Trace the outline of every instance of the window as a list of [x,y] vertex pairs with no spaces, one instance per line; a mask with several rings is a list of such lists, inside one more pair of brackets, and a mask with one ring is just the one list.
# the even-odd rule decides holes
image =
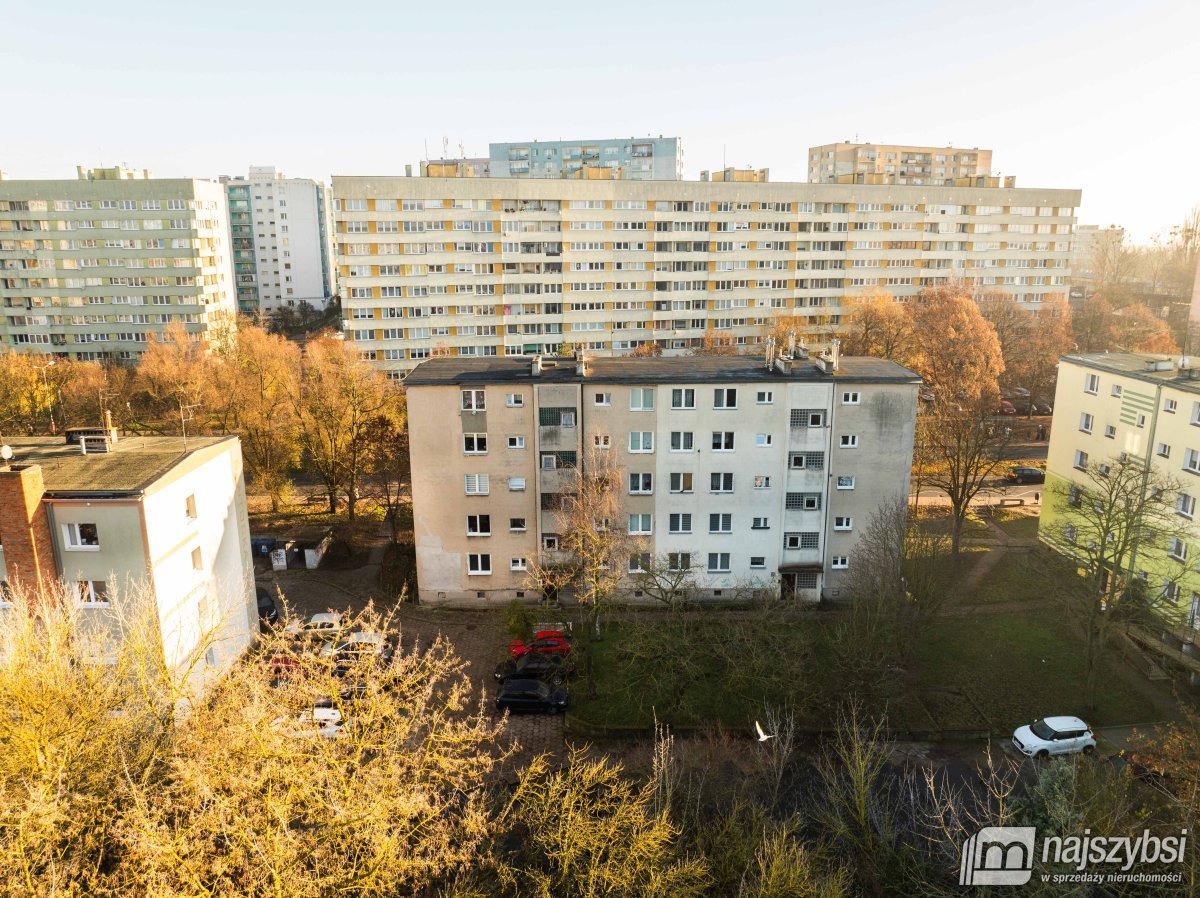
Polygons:
[[672,402],[671,407],[674,409],[695,409],[695,390],[690,388],[684,389],[672,389]]
[[693,432],[671,432],[670,441],[670,451],[675,452],[688,451],[692,451],[694,447]]
[[728,452],[734,450],[734,432],[712,432],[712,450],[715,452]]
[[1080,415],[1079,430],[1088,434],[1092,433],[1094,421],[1093,415],[1085,412]]
[[832,556],[831,568],[841,570],[848,569],[848,556]]
[[714,392],[714,401],[713,405],[714,409],[737,409],[737,392],[736,388],[717,388]]
[[810,549],[815,549],[819,548],[819,534],[815,532],[790,532],[785,534],[784,548],[789,550]]
[[1111,395],[1114,397],[1118,397],[1122,396],[1122,386],[1118,384],[1114,384],[1111,389]]
[[[526,488],[526,479],[523,477],[510,477],[507,482],[509,491],[524,491]],[[485,477],[488,475],[479,475]]]
[[1191,448],[1185,450],[1184,470],[1194,473],[1200,473],[1200,452]]
[[1177,410],[1178,404],[1176,399],[1166,399],[1164,402],[1164,412],[1170,413],[1174,414]]
[[480,554],[472,553],[468,555],[468,574],[472,576],[489,575],[492,573],[491,568],[491,558],[490,554]]
[[769,489],[771,485],[771,479],[769,475],[755,475],[752,482],[754,489]]
[[628,517],[628,533],[633,534],[648,534],[652,532],[652,515],[648,514],[630,514]]
[[732,533],[732,515],[729,513],[714,513],[709,515],[709,533]]
[[197,509],[196,498],[194,494],[185,497],[185,509],[186,515],[189,520],[196,520],[198,516]]
[[654,409],[654,388],[633,388],[630,393],[630,409],[636,411],[646,411]]
[[1144,413],[1140,413],[1136,415],[1135,426],[1139,428],[1144,428],[1148,419]]
[[1104,436],[1107,438],[1114,439],[1116,434],[1116,430],[1115,426],[1111,425],[1105,425]]
[[607,434],[593,434],[593,443],[595,448],[602,449],[609,449],[611,446],[611,435]]
[[769,519],[766,517],[752,517],[752,530],[762,530],[769,529]]
[[690,570],[691,566],[691,554],[686,552],[672,552],[668,554],[668,570],[673,572]]
[[851,531],[853,528],[853,521],[851,517],[837,516],[834,520],[834,525],[833,529],[836,531]]
[[1165,443],[1159,443],[1156,448],[1156,454],[1164,458],[1169,458],[1171,449],[1170,445]]
[[594,394],[594,406],[611,406],[611,392],[599,392]]
[[755,436],[756,442],[756,447],[761,448],[767,448],[773,446],[773,435],[766,433],[760,433]]
[[653,452],[654,438],[653,432],[647,431],[641,432],[631,432],[629,435],[629,453],[649,453]]
[[490,515],[484,514],[467,516],[467,536],[490,536],[491,532],[490,527]]
[[652,487],[653,474],[649,473],[629,473],[629,490],[630,494],[650,494],[653,492]]
[[191,555],[192,568],[196,571],[203,571],[203,556],[200,547],[197,547],[192,550]]
[[652,565],[650,553],[634,553],[630,555],[628,566],[629,573],[642,573],[648,571]]
[[725,493],[733,491],[733,481],[734,475],[730,472],[713,472],[710,476],[710,491],[716,493]]
[[1193,518],[1196,506],[1196,498],[1188,494],[1180,492],[1178,495],[1175,507],[1176,512],[1181,515],[1188,518]]
[[1074,467],[1077,469],[1083,470],[1087,468],[1089,456],[1087,452],[1080,450],[1076,450],[1074,454]]
[[842,434],[840,437],[840,448],[858,448],[858,436],[855,434]]
[[524,557],[516,557],[510,559],[510,571],[525,571],[527,568],[527,559]]
[[559,536],[554,534],[548,534],[542,536],[542,548],[547,551],[557,551],[559,548]]
[[1064,538],[1068,543],[1075,544],[1078,537],[1078,531],[1076,526],[1071,524],[1065,524],[1063,530]]
[[507,444],[509,449],[525,449],[525,436],[509,436],[507,439]]
[[693,492],[693,474],[690,472],[672,472],[669,476],[669,488],[671,493],[689,493]]
[[509,530],[516,532],[523,532],[527,530],[526,518],[522,517],[516,517],[509,520]]
[[855,405],[860,404],[860,393],[857,391],[842,392],[842,404],[847,405]]
[[97,526],[93,523],[69,523],[63,525],[64,542],[68,550],[83,551],[99,551],[99,543]]
[[80,580],[77,585],[80,605],[109,605],[106,581],[90,580]]
[[[488,495],[489,491],[489,478],[487,474],[466,474],[464,477],[464,487],[466,495]],[[511,488],[511,479],[510,481],[510,490]]]
[[855,477],[851,475],[842,475],[837,477],[836,482],[836,488],[839,490],[851,490],[855,488]]
[[758,391],[756,394],[756,404],[773,404],[773,391],[766,390],[768,391]]
[[1085,379],[1084,388],[1085,392],[1089,393],[1094,395],[1098,393],[1099,387],[1099,376],[1095,374],[1086,374]]
[[524,398],[522,394],[510,393],[506,395],[506,406],[511,407],[524,407]]
[[795,428],[818,427],[824,426],[824,411],[819,409],[792,409],[790,413],[790,427]]
[[721,573],[730,571],[730,553],[708,553],[707,573]]
[[765,568],[765,556],[751,556],[749,566],[753,569],[760,569]]
[[1168,553],[1169,557],[1182,562],[1186,561],[1187,555],[1187,545],[1179,537],[1171,537]]
[[820,510],[821,506],[821,495],[818,493],[787,493],[785,500],[785,508],[796,510]]
[[483,411],[486,409],[485,400],[485,390],[461,390],[462,404],[462,410],[467,411]]
[[1200,402],[1193,402],[1190,422],[1191,424],[1200,426]]
[[689,513],[671,513],[669,516],[669,532],[673,534],[690,534],[692,531],[692,515]]
[[487,437],[486,433],[466,433],[463,438],[464,440],[464,453],[469,455],[474,454],[479,455],[487,453]]

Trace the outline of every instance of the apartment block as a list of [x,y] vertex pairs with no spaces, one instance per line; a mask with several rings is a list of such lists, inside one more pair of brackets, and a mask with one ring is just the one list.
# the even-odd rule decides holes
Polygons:
[[86,360],[135,361],[169,324],[179,324],[196,339],[233,325],[236,314],[225,191],[215,181],[152,178],[150,172],[120,168],[80,169],[76,180],[0,180],[0,339],[4,348]]
[[686,353],[701,343],[708,328],[730,333],[738,346],[754,346],[781,314],[799,317],[805,340],[825,344],[840,326],[846,298],[881,288],[903,298],[951,281],[1010,294],[1030,306],[1065,293],[1078,190],[1018,188],[772,183],[761,181],[663,181],[334,176],[332,189],[345,333],[367,357],[399,378],[430,355],[477,356],[552,354],[565,342],[595,354],[620,355],[652,342],[666,355]]
[[1124,229],[1115,225],[1104,227],[1096,225],[1076,225],[1070,266],[1073,282],[1087,282],[1104,275],[1106,257],[1110,260],[1116,256],[1125,239]]
[[1090,468],[1103,474],[1124,459],[1151,471],[1156,482],[1177,485],[1172,496],[1179,536],[1164,540],[1142,540],[1132,558],[1132,570],[1117,572],[1119,576],[1145,580],[1163,616],[1162,642],[1171,650],[1182,650],[1190,657],[1200,657],[1200,528],[1196,515],[1200,489],[1200,372],[1185,358],[1143,353],[1096,353],[1063,356],[1060,364],[1047,466],[1046,503],[1041,516],[1040,537],[1067,554],[1088,535],[1074,534],[1069,502],[1064,508],[1063,493],[1073,502],[1079,502],[1077,490],[1094,489],[1094,479],[1084,472]]
[[120,439],[115,431],[98,428],[91,431],[72,430],[64,437],[9,438],[12,460],[0,465],[0,612],[4,613],[11,583],[48,590],[58,580],[73,585],[78,607],[90,620],[112,628],[113,638],[119,638],[122,606],[141,590],[149,592],[157,606],[165,659],[174,668],[182,664],[195,652],[205,630],[217,636],[196,676],[219,675],[245,651],[259,630],[240,444],[236,437],[142,437]]
[[423,603],[495,603],[538,598],[527,576],[532,558],[553,558],[560,547],[558,504],[573,491],[577,471],[607,458],[620,475],[622,515],[607,526],[620,527],[641,544],[629,557],[627,598],[638,599],[635,578],[647,553],[693,571],[701,597],[724,598],[747,590],[777,592],[787,600],[842,596],[842,582],[857,561],[856,540],[881,502],[908,494],[919,377],[893,361],[838,356],[834,351],[813,358],[799,351],[777,357],[721,356],[686,358],[437,358],[422,363],[407,379],[418,584]]
[[681,141],[678,137],[661,137],[623,138],[583,141],[533,141],[490,144],[487,171],[490,177],[507,178],[567,178],[579,176],[589,168],[617,169],[621,178],[635,180],[681,180],[683,161]]
[[249,315],[268,313],[282,306],[294,307],[303,302],[321,310],[336,292],[328,187],[317,180],[286,177],[272,166],[251,166],[247,177],[221,177],[227,195],[234,271],[239,311]]
[[992,151],[987,149],[919,146],[840,142],[811,148],[808,152],[808,180],[813,183],[887,183],[917,185],[945,185],[959,179],[991,176]]

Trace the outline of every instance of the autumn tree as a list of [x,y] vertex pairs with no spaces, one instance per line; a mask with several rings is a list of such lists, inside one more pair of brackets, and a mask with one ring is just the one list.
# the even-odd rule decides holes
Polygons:
[[300,353],[295,344],[244,322],[233,341],[214,359],[214,377],[217,388],[214,416],[219,418],[224,432],[236,432],[240,438],[243,459],[251,482],[271,497],[272,510],[277,512],[290,484],[290,472],[300,458],[300,419],[292,398],[299,393]]
[[410,501],[411,469],[406,405],[403,391],[398,391],[395,405],[389,414],[380,414],[371,419],[362,435],[367,447],[364,483],[364,494],[380,508],[390,528],[393,542],[399,537],[404,509]]
[[633,357],[660,357],[662,354],[662,347],[658,340],[648,340],[640,343],[630,354]]
[[1114,344],[1111,348],[1126,351],[1175,354],[1179,352],[1179,348],[1172,337],[1166,322],[1141,303],[1133,303],[1114,313]]
[[730,355],[738,355],[739,351],[735,337],[729,332],[716,330],[710,322],[700,340],[699,344],[693,347],[691,351],[691,355],[705,355],[709,356]]
[[1022,341],[1021,350],[1011,353],[1011,361],[1007,356],[1005,373],[1010,384],[1029,389],[1030,398],[1050,402],[1054,400],[1059,358],[1073,350],[1072,318],[1069,303],[1060,295],[1048,299],[1037,309],[1027,313],[1030,317],[1029,327]]
[[1004,369],[1002,352],[995,330],[983,315],[975,301],[964,290],[951,286],[926,290],[909,303],[912,338],[909,363],[936,393],[939,409],[962,400],[975,401],[985,396],[994,403],[999,394],[999,378]]
[[207,344],[178,324],[171,324],[165,329],[160,339],[150,342],[135,370],[131,404],[132,426],[160,433],[178,433],[188,418],[188,431],[203,431],[206,427],[208,418],[218,403],[213,367],[214,363]]
[[1116,626],[1143,624],[1159,615],[1171,616],[1180,578],[1187,568],[1174,559],[1186,556],[1189,534],[1177,510],[1181,484],[1130,456],[1095,461],[1077,452],[1074,479],[1049,485],[1041,535],[1057,550],[1078,564],[1083,580],[1063,582],[1058,599],[1066,611],[1076,619],[1085,636],[1084,683],[1088,707],[1095,706],[1101,663]]
[[47,378],[49,368],[42,370],[41,366],[54,365],[54,360],[36,355],[8,351],[0,354],[0,432],[27,435],[47,429],[55,393]]
[[1094,295],[1085,300],[1073,317],[1072,326],[1077,350],[1085,353],[1106,351],[1115,347],[1116,324],[1112,304],[1101,295]]
[[855,356],[872,356],[896,360],[906,359],[910,354],[912,331],[910,317],[904,306],[888,293],[876,290],[853,298],[850,302],[848,313],[843,316],[843,329],[839,336],[842,341],[842,350],[845,354]]
[[359,496],[358,488],[367,468],[371,447],[367,438],[373,422],[379,415],[395,420],[400,414],[398,391],[370,362],[359,358],[356,351],[331,335],[309,340],[302,362],[298,388],[291,398],[294,413],[299,425],[299,437],[306,467],[321,479],[328,497],[330,514],[336,512],[339,495],[346,495],[348,518],[354,520]]

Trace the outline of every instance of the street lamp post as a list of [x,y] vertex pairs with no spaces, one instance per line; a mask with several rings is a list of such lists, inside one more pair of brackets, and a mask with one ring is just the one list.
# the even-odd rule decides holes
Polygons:
[[57,361],[52,359],[44,365],[38,367],[42,374],[44,387],[48,397],[50,416],[50,428],[52,434],[56,433],[56,428],[53,411],[53,398],[50,394],[50,391],[46,369],[55,365]]

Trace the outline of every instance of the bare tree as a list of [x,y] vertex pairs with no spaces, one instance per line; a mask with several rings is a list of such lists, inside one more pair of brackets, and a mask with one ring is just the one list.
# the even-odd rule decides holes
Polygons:
[[651,554],[647,563],[644,557],[639,560],[639,569],[631,574],[632,588],[641,592],[646,596],[672,609],[683,608],[695,598],[697,565],[693,564],[691,553],[681,552]]

